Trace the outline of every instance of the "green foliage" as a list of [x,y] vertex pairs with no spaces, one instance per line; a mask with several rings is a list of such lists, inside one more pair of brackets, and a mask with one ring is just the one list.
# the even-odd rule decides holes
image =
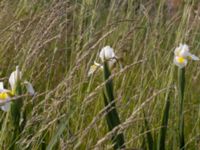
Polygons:
[[[174,48],[181,42],[189,45],[192,53],[199,56],[200,43],[199,45],[200,33],[198,6],[199,2],[195,0],[185,1],[173,16],[169,16],[165,0],[152,1],[146,0],[120,0],[114,1],[100,0],[19,0],[1,0],[0,5],[0,80],[5,82],[5,87],[9,89],[7,79],[17,64],[21,67],[24,78],[32,83],[37,92],[36,96],[23,98],[23,105],[15,112],[21,112],[20,118],[25,120],[22,128],[14,143],[11,137],[12,130],[8,113],[0,111],[0,122],[1,126],[0,139],[0,149],[9,149],[15,143],[15,148],[39,150],[47,148],[52,149],[79,149],[94,149],[98,147],[102,149],[113,149],[113,143],[107,129],[113,127],[106,127],[104,110],[105,106],[104,102],[107,104],[114,99],[118,114],[123,126],[119,128],[123,133],[127,149],[137,149],[147,143],[147,138],[143,139],[141,137],[146,136],[147,130],[141,130],[145,125],[146,120],[157,148],[173,149],[180,149],[179,139],[185,140],[185,148],[190,149],[199,149],[200,122],[199,95],[200,88],[199,62],[189,62],[184,75],[187,82],[185,89],[180,91],[176,71],[171,72]],[[125,68],[121,69],[117,65],[112,71],[114,85],[109,88],[110,81],[106,82],[107,90],[114,91],[115,96],[105,93],[103,102],[101,93],[105,88],[100,71],[90,78],[86,77],[88,70],[95,60],[100,63],[98,56],[99,50],[106,45],[111,45]],[[117,117],[112,120],[115,124],[120,121]],[[140,60],[144,61],[136,65],[131,65]],[[11,121],[19,122],[18,116]],[[185,120],[184,129],[180,128]],[[184,109],[182,109],[184,93]],[[143,109],[147,117],[143,117]],[[109,112],[114,112],[112,108]]]

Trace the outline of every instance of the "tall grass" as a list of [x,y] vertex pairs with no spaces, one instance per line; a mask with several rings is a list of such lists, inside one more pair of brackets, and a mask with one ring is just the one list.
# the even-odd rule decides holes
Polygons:
[[[101,94],[105,84],[100,73],[90,78],[87,77],[87,73],[94,60],[98,59],[96,55],[102,46],[111,45],[116,51],[117,55],[123,59],[123,71],[116,66],[113,72],[112,80],[114,81],[115,100],[121,123],[119,127],[119,133],[124,133],[125,144],[127,148],[138,148],[142,145],[143,139],[148,131],[144,130],[144,123],[143,110],[151,133],[157,143],[161,127],[161,118],[166,99],[167,91],[162,89],[169,89],[170,72],[171,72],[174,48],[181,42],[187,42],[191,47],[191,51],[199,56],[200,23],[198,6],[199,2],[195,0],[187,1],[177,10],[177,14],[170,17],[166,14],[168,10],[164,0],[154,1],[144,0],[140,1],[122,0],[115,1],[101,0],[36,0],[32,1],[22,0],[2,0],[0,4],[1,8],[0,13],[0,79],[5,82],[6,87],[8,87],[7,79],[17,64],[21,67],[24,77],[32,83],[37,93],[36,97],[23,99],[22,114],[26,114],[26,123],[23,130],[19,135],[15,144],[18,149],[94,149],[97,145],[102,149],[113,149],[112,136],[113,130],[108,133],[105,118],[106,114]],[[198,149],[200,128],[199,92],[199,63],[187,66],[185,76],[187,83],[184,94],[185,148],[190,149]],[[172,90],[170,94],[170,108],[165,143],[165,149],[179,149],[178,110],[179,104],[176,75],[173,74]],[[7,113],[0,111],[0,124],[1,130],[0,137],[7,132],[2,130],[6,126]],[[1,141],[1,149],[5,149],[11,145]],[[146,60],[136,65],[131,65],[140,60]],[[10,139],[5,139],[9,144]]]

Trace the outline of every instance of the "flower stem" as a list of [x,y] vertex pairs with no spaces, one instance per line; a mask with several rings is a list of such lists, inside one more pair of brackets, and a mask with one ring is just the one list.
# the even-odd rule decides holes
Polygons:
[[[108,66],[107,62],[104,62],[104,80],[106,81],[105,88],[103,92],[104,101],[105,105],[106,108],[107,106],[107,110],[106,119],[109,130],[110,131],[112,131],[116,126],[120,125],[120,121],[118,113],[115,106],[114,96],[113,91],[113,86],[112,81],[113,80],[109,79],[110,75],[111,74],[109,69]],[[112,140],[114,145],[114,149],[116,150],[117,149],[125,148],[124,142],[124,138],[123,133],[117,134],[116,132],[114,135],[113,133]]]
[[[20,99],[21,100],[13,101],[11,102],[10,115],[11,125],[13,130],[12,139],[12,143],[15,143],[16,141],[19,137],[18,137],[21,131],[20,122],[21,114],[22,100]],[[21,83],[20,85],[20,80],[18,80],[16,84],[16,88],[15,95],[20,95],[22,94]],[[11,147],[11,149],[15,149],[16,145],[14,144],[12,144]]]
[[185,81],[185,70],[184,68],[180,68],[178,72],[178,76],[179,90],[178,88],[179,92],[178,91],[179,95],[179,131],[180,145],[180,149],[183,150],[184,150],[185,141],[184,134],[184,111],[183,113],[184,107],[184,97]]

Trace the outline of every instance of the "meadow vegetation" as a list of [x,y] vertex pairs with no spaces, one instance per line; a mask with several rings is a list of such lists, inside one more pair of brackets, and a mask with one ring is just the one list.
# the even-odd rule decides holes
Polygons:
[[[34,97],[29,96],[23,97],[23,105],[21,109],[21,121],[24,127],[17,136],[14,141],[10,140],[12,131],[5,123],[7,112],[0,111],[0,149],[31,149],[35,150],[52,149],[107,149],[113,149],[112,136],[117,133],[123,134],[127,149],[159,149],[158,143],[162,127],[163,111],[166,107],[166,101],[170,102],[168,118],[168,123],[166,128],[165,149],[179,150],[179,100],[178,67],[173,64],[174,50],[181,43],[187,43],[190,47],[191,52],[200,57],[200,3],[196,0],[186,0],[178,6],[174,14],[170,13],[165,0],[57,0],[0,0],[0,80],[4,82],[5,87],[9,88],[8,77],[18,64],[22,71],[23,78],[31,82],[36,92]],[[185,68],[184,115],[185,124],[184,128],[185,148],[189,150],[197,150],[200,146],[200,62],[189,61]],[[121,124],[109,132],[106,120],[107,111],[104,104],[103,89],[107,82],[104,78],[102,70],[89,77],[87,72],[94,61],[101,62],[99,55],[100,49],[109,44],[114,50],[119,59],[121,66],[118,64],[112,69],[110,79],[112,79],[115,104]]]

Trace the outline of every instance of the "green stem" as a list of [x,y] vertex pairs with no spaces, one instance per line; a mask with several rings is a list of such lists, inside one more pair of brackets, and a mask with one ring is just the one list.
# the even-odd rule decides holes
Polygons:
[[[12,102],[11,103],[10,114],[11,126],[13,130],[12,139],[12,144],[10,149],[17,149],[15,148],[16,146],[15,144],[16,142],[19,137],[19,135],[21,131],[20,122],[21,114],[22,100],[20,99]],[[18,82],[16,84],[16,91],[15,95],[21,95],[22,91],[20,81],[19,79]]]
[[183,67],[182,69],[180,68],[178,72],[178,77],[179,87],[178,91],[179,89],[179,106],[180,104],[179,109],[180,109],[179,112],[179,131],[180,145],[180,149],[183,150],[184,150],[185,141],[184,134],[184,111],[183,113],[184,107],[184,97],[185,81],[185,70]]
[[[107,81],[105,85],[105,90],[104,88],[103,95],[104,99],[105,107],[107,107],[107,110],[106,119],[109,130],[110,131],[112,131],[116,126],[120,125],[120,121],[118,113],[115,106],[113,90],[112,80],[110,79],[109,78],[111,74],[107,64],[107,62],[105,62],[104,65],[104,80]],[[125,148],[124,141],[124,137],[122,133],[118,134],[114,134],[112,138],[113,144],[114,144],[114,148],[115,150]]]

